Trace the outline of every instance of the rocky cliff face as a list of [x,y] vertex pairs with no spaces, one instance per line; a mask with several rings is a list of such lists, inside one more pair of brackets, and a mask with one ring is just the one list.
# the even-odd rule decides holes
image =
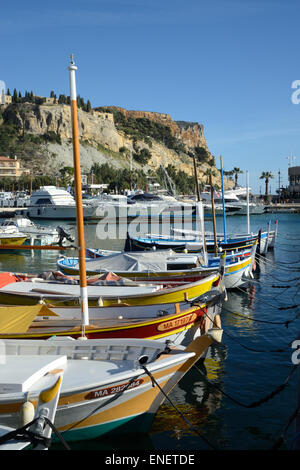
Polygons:
[[[72,139],[71,111],[70,106],[62,104],[50,105],[36,105],[27,103],[16,106],[8,106],[5,110],[3,114],[4,119],[8,119],[14,122],[29,134],[40,135],[48,134],[51,132],[58,135],[63,141]],[[93,146],[99,144],[111,149],[113,151],[118,152],[120,147],[122,146],[123,140],[116,130],[112,115],[108,113],[101,113],[94,111],[88,113],[78,108],[79,134],[80,140],[88,143]]]
[[199,146],[204,148],[209,152],[208,146],[206,140],[204,136],[204,130],[203,126],[198,123],[191,123],[183,121],[173,121],[170,115],[161,113],[150,112],[146,111],[139,111],[127,110],[123,108],[117,107],[109,107],[106,109],[117,110],[123,113],[126,118],[131,117],[135,119],[141,118],[145,118],[163,125],[168,126],[171,130],[172,135],[176,138],[182,141],[186,146],[189,149]]
[[[146,148],[150,151],[151,157],[146,165],[140,165],[133,160],[133,168],[156,169],[161,165],[167,167],[169,163],[191,175],[193,174],[193,159],[185,152],[177,152],[167,147],[161,142],[151,139],[151,145],[144,139],[136,140],[131,136],[119,130],[115,124],[113,112],[109,112],[109,107],[105,112],[94,110],[87,112],[79,108],[78,112],[82,167],[85,172],[89,172],[91,167],[95,163],[101,164],[106,162],[113,166],[120,168],[129,168],[129,155],[138,149]],[[20,132],[36,136],[45,136],[58,137],[57,141],[49,139],[44,141],[44,146],[48,147],[43,153],[43,158],[38,158],[43,172],[56,172],[64,166],[71,166],[73,161],[71,114],[70,106],[63,104],[48,104],[38,105],[31,103],[4,105],[1,110],[4,122],[13,122],[18,125]],[[141,118],[146,118],[169,127],[173,136],[184,144],[187,152],[197,147],[201,147],[205,149],[209,158],[214,159],[209,151],[204,135],[203,126],[197,123],[175,122],[168,114],[164,114],[140,111],[128,111],[122,108],[110,107],[111,110],[120,110],[126,117]],[[212,166],[204,161],[199,170],[199,178],[203,180],[206,169]],[[124,153],[119,152],[122,147],[128,150]]]

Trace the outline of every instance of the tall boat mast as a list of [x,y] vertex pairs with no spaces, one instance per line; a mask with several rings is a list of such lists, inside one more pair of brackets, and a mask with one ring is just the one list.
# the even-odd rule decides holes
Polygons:
[[207,249],[205,233],[204,216],[204,212],[203,205],[201,200],[201,196],[198,177],[197,170],[197,168],[195,156],[193,156],[194,169],[194,173],[195,183],[197,195],[196,210],[196,212],[197,222],[199,217],[200,220],[201,228],[203,244],[204,261],[206,265],[208,263],[207,256]]
[[221,174],[222,192],[222,196],[223,214],[223,218],[224,236],[224,242],[227,243],[227,236],[226,221],[225,202],[224,191],[224,187],[223,168],[223,164],[222,155],[220,156],[221,170]]
[[76,86],[75,71],[77,70],[72,53],[70,64],[68,68],[69,72],[71,109],[72,121],[73,149],[74,170],[75,182],[76,217],[77,224],[78,246],[79,265],[80,283],[81,308],[82,322],[82,335],[84,335],[85,326],[89,324],[88,301],[86,271],[85,250],[84,227],[84,223],[82,201],[82,186],[81,181],[80,158],[79,138],[78,127],[78,120],[77,99]]
[[210,180],[210,184],[211,200],[212,213],[213,225],[214,243],[214,251],[216,258],[218,255],[217,235],[216,228],[215,211],[214,198],[214,191],[212,179],[212,174],[211,172],[209,176]]
[[249,202],[249,174],[247,169],[246,174],[246,187],[247,205],[247,233],[250,234],[250,219]]

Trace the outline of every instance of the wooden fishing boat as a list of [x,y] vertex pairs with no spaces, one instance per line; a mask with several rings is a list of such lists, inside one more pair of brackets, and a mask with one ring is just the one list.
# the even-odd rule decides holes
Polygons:
[[27,238],[26,234],[20,233],[6,233],[2,231],[0,231],[0,245],[4,247],[6,246],[10,246],[14,245],[19,246],[23,245]]
[[[53,381],[51,385],[41,389],[36,407],[29,401],[25,401],[22,405],[20,411],[20,420],[16,429],[6,426],[0,424],[0,450],[13,450],[13,451],[26,449],[41,450],[48,450],[51,443],[51,436],[61,388],[63,373],[62,369],[53,370],[54,368],[53,358],[48,357],[46,361],[42,361],[38,358],[39,365],[34,360],[30,361],[30,368],[36,365],[34,382],[38,379],[37,375],[44,376],[48,371],[51,372]],[[5,361],[6,372],[2,371],[0,382],[0,394],[5,388],[7,393],[9,388],[16,390],[24,378],[20,379],[25,369],[21,366],[22,362],[22,357],[18,356],[16,363],[17,367],[10,368]],[[59,358],[59,364],[57,364],[57,359],[55,359],[56,365],[62,365]],[[18,366],[20,369],[20,376],[18,376]],[[27,386],[30,379],[27,375]]]
[[[148,282],[141,284],[128,279],[127,282],[111,281],[112,282],[97,280],[88,284],[87,289],[89,306],[114,306],[122,304],[125,305],[158,305],[182,302],[188,299],[191,300],[209,291],[220,282],[220,275],[217,267],[211,272],[209,272],[200,279],[194,282],[184,283],[177,282],[173,283],[169,280],[170,284],[166,286],[159,284],[153,284]],[[22,275],[6,276],[8,283],[0,287],[0,304],[9,305],[34,305],[41,302],[52,305],[61,306],[66,305],[71,306],[80,304],[80,288],[79,281],[74,279],[70,281],[68,277],[64,277],[59,281],[50,281],[39,278],[32,278]],[[2,273],[5,275],[10,273]]]
[[[134,252],[130,253],[124,252],[96,259],[86,259],[86,271],[88,275],[97,275],[105,273],[109,269],[119,276],[128,278],[138,282],[145,281],[166,283],[171,281],[186,282],[194,282],[215,272],[220,269],[220,257],[210,258],[208,265],[204,265],[202,256],[183,253],[179,254],[165,250],[152,252],[148,251],[144,252]],[[246,277],[251,276],[257,244],[253,244],[250,255],[245,253],[234,253],[229,257],[226,258],[224,253],[225,271],[224,281],[226,289],[238,287],[244,284]],[[63,257],[57,260],[57,266],[64,273],[68,275],[75,275],[79,273],[78,259],[71,257]]]
[[[196,336],[202,335],[215,326],[221,329],[221,322],[220,317],[222,301],[225,295],[219,288],[214,288],[209,292],[192,301],[175,304],[165,304],[154,306],[132,306],[104,307],[94,307],[89,309],[89,325],[86,324],[85,337],[89,339],[118,338],[140,338],[171,341],[175,344],[187,344]],[[39,304],[34,306],[12,306],[0,307],[0,339],[47,339],[54,336],[78,338],[82,337],[82,321],[80,307],[50,307]]]
[[166,347],[164,342],[128,339],[75,341],[70,339],[34,340],[9,340],[4,342],[6,363],[1,366],[0,425],[18,428],[21,407],[28,398],[36,406],[41,388],[53,385],[53,376],[49,367],[52,359],[53,368],[59,367],[64,373],[54,424],[66,441],[86,440],[113,433],[144,433],[149,431],[157,410],[170,392],[199,358],[203,352],[213,341],[209,334],[195,339],[187,348]]
[[[181,252],[185,251],[189,253],[199,253],[203,247],[203,239],[196,235],[165,235],[155,235],[151,234],[141,237],[128,235],[125,244],[124,251],[129,252],[136,251],[155,250],[172,250],[176,252]],[[232,251],[250,249],[254,244],[258,242],[258,234],[254,234],[247,236],[236,236],[232,238],[228,238],[226,242],[224,241],[223,236],[217,238],[217,251]],[[206,248],[208,253],[214,253],[215,249],[214,239],[210,236],[206,236]],[[268,233],[262,233],[262,243],[267,234]]]

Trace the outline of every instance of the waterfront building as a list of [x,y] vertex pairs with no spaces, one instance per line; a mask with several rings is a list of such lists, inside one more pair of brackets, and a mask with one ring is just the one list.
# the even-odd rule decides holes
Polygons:
[[0,178],[7,177],[18,178],[23,175],[25,174],[29,175],[30,174],[30,170],[22,168],[21,167],[20,161],[18,161],[16,157],[14,158],[10,158],[6,156],[0,156]]
[[300,166],[295,166],[293,167],[289,167],[288,170],[288,174],[289,184],[287,189],[288,195],[288,197],[296,202],[298,202],[295,200],[300,200]]

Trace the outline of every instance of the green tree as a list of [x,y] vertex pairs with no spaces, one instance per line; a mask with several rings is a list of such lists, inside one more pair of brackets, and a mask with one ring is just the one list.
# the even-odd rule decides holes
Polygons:
[[13,96],[12,97],[12,101],[13,103],[17,103],[18,101],[18,96],[16,88],[14,88]]
[[235,167],[234,166],[233,172],[235,180],[235,189],[238,185],[238,175],[243,173],[243,170],[239,169],[241,168]]
[[229,171],[224,170],[223,172],[224,176],[228,176],[230,180],[233,180],[234,171],[233,170]]
[[260,179],[264,179],[265,181],[265,194],[266,198],[268,196],[269,182],[270,179],[274,178],[274,175],[270,172],[262,172]]
[[151,153],[148,149],[144,148],[140,150],[140,151],[133,154],[133,158],[139,163],[143,165],[147,164],[149,160],[151,157]]
[[70,185],[74,174],[74,168],[69,166],[62,167],[59,171],[61,175],[61,182],[64,187],[66,187]]
[[207,162],[210,160],[210,156],[209,152],[203,147],[197,146],[194,149],[195,155],[198,161],[201,162]]
[[207,178],[207,184],[210,184],[210,176],[215,177],[217,176],[217,172],[216,170],[212,168],[208,168],[204,173],[204,174]]

